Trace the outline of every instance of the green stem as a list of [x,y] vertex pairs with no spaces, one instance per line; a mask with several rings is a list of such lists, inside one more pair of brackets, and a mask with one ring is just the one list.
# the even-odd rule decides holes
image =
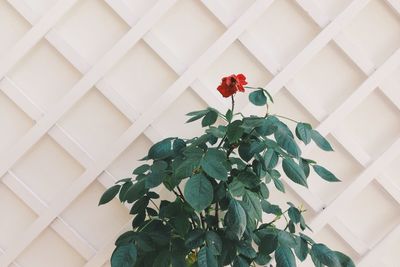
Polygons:
[[276,114],[273,114],[273,116],[278,117],[289,120],[290,121],[297,123],[298,123],[300,122],[293,119],[280,115]]

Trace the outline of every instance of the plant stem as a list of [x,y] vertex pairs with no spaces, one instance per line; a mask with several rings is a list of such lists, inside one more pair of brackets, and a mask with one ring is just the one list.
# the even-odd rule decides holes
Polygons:
[[290,121],[297,123],[298,123],[300,122],[293,119],[289,118],[288,117],[276,114],[275,114],[272,116],[278,117],[289,120]]
[[217,225],[217,230],[219,227],[219,204],[217,200],[215,208],[215,214]]
[[[234,114],[234,110],[235,104],[234,96],[232,94],[231,99],[231,107],[232,115]],[[226,133],[223,138],[221,140],[217,147],[217,149],[219,149],[225,140],[226,138]],[[228,127],[230,123],[229,121],[228,125]]]
[[151,199],[150,198],[150,201],[155,207],[159,212],[159,209],[155,202]]

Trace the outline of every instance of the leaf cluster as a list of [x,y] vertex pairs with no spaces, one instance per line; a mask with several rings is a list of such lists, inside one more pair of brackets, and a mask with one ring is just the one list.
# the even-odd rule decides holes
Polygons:
[[[355,265],[351,259],[342,253],[329,249],[326,245],[317,243],[301,232],[308,228],[303,216],[304,210],[289,202],[285,209],[269,201],[269,191],[276,189],[285,193],[285,184],[282,180],[282,174],[295,183],[307,187],[311,169],[323,179],[329,182],[340,181],[333,173],[313,160],[303,157],[298,143],[302,142],[306,145],[313,142],[321,149],[327,151],[333,150],[328,141],[308,123],[296,122],[294,134],[279,115],[252,116],[246,117],[239,113],[234,113],[234,100],[232,96],[232,108],[224,114],[212,108],[189,113],[189,122],[200,120],[205,130],[203,135],[191,139],[167,138],[153,145],[144,159],[144,163],[133,171],[134,179],[130,178],[122,179],[104,193],[100,200],[100,204],[105,204],[117,196],[121,202],[131,204],[132,230],[121,235],[116,242],[116,247],[111,259],[112,267],[132,266],[215,267],[227,266],[242,267],[269,264],[274,258],[277,267],[296,267],[296,258],[303,262],[309,255],[317,267],[323,266],[334,267],[350,267]],[[261,88],[249,88],[254,90],[249,96],[249,101],[258,106],[266,105],[273,100],[266,90]],[[163,199],[156,193],[159,187],[165,188],[175,195],[175,199],[170,201]],[[282,230],[276,225],[281,219],[285,219],[285,226]],[[226,124],[216,125],[218,118],[225,120]]]

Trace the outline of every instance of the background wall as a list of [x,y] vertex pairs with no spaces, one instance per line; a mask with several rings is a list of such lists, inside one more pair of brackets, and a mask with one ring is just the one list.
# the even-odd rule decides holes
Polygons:
[[[349,254],[358,262],[357,266],[398,266],[398,252],[400,248],[400,176],[398,172],[400,148],[400,0],[394,0],[179,0],[0,0],[0,266],[43,267],[107,266],[115,237],[130,225],[128,211],[116,201],[107,206],[97,207],[98,200],[103,191],[117,179],[127,177],[150,146],[161,138],[173,135],[191,136],[201,131],[197,124],[183,125],[185,112],[211,106],[223,110],[229,107],[229,102],[218,94],[216,87],[223,75],[241,72],[247,75],[250,84],[267,87],[277,100],[271,111],[310,122],[333,143],[336,153],[322,153],[314,146],[307,147],[306,153],[334,171],[344,182],[333,185],[311,176],[309,191],[287,181],[288,195],[276,193],[272,196],[278,204],[290,200],[308,207],[308,219],[317,239]],[[247,105],[246,95],[238,95],[238,105],[245,113],[260,112]]]

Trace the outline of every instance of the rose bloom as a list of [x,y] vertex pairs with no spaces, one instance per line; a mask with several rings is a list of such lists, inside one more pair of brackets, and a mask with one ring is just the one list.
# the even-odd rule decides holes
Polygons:
[[221,83],[218,87],[217,89],[223,96],[224,97],[229,97],[233,95],[238,91],[243,92],[245,91],[243,85],[247,85],[246,78],[243,74],[238,74],[236,75],[232,74],[232,75],[225,77],[223,77]]

